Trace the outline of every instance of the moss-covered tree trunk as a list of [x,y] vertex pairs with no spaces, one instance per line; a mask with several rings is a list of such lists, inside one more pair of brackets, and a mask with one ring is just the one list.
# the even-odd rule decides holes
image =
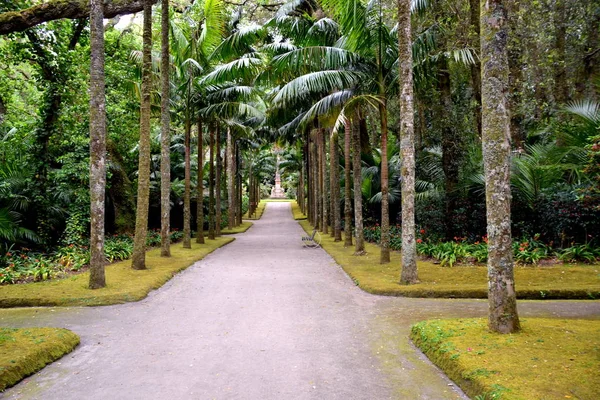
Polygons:
[[401,174],[402,210],[402,269],[400,279],[401,283],[410,284],[418,282],[416,259],[415,218],[415,161],[414,138],[414,99],[412,65],[412,32],[410,14],[410,0],[398,0],[398,23],[400,72],[399,76],[401,93],[400,98],[400,112],[401,116],[400,127]]
[[196,243],[202,244],[205,243],[203,226],[204,224],[204,185],[203,181],[204,177],[204,171],[203,167],[204,163],[203,159],[204,155],[203,142],[203,126],[202,119],[198,116],[197,125],[197,162],[198,166],[197,173],[197,194],[196,192],[197,200],[197,220]]
[[227,160],[227,179],[228,201],[228,228],[232,229],[235,223],[235,211],[234,178],[234,169],[233,146],[233,140],[230,127],[227,130],[227,144],[226,148]]
[[[477,57],[474,62],[470,67],[472,88],[473,90],[473,99],[475,103],[474,113],[478,135],[481,137],[481,65],[480,61]],[[480,6],[479,4],[480,0],[469,0],[470,21],[470,30],[471,42],[475,46],[479,46],[480,38]]]
[[170,193],[171,189],[170,164],[170,116],[169,101],[170,97],[169,68],[170,63],[169,36],[169,0],[162,0],[161,7],[161,66],[160,70],[161,78],[161,162],[160,166],[161,172],[161,257],[170,257]]
[[338,148],[338,132],[332,129],[330,140],[330,179],[331,197],[332,219],[332,226],[334,241],[342,241],[341,230],[340,189],[339,168],[340,170]]
[[152,46],[152,4],[150,0],[146,0],[144,7],[143,32],[143,55],[141,99],[139,155],[138,178],[137,206],[135,235],[134,240],[134,248],[132,258],[132,268],[137,270],[146,269],[145,260],[146,242],[148,222],[149,202],[150,170],[150,160],[151,156],[150,151],[150,104],[152,64],[151,56]]
[[208,237],[211,241],[215,239],[215,190],[214,179],[215,175],[214,170],[214,157],[215,135],[215,126],[213,123],[210,127],[209,140],[209,216]]
[[221,145],[221,137],[220,124],[217,125],[215,148],[216,147],[215,153],[216,157],[216,169],[215,178],[216,182],[215,197],[215,234],[217,237],[221,236],[221,222],[222,216],[221,207],[222,181],[222,168]]
[[320,163],[321,189],[320,187],[322,197],[321,201],[322,209],[322,220],[321,225],[323,233],[326,234],[328,233],[328,224],[329,204],[328,195],[327,172],[326,131],[325,129],[319,129],[320,155]]
[[513,269],[510,204],[511,206],[510,173],[510,159],[511,152],[507,95],[508,84],[507,37],[507,14],[503,0],[481,0],[481,23],[482,33],[481,38],[482,72],[482,140],[486,189],[487,224],[488,240],[488,271],[489,329],[495,332],[506,333],[518,331],[520,327],[517,311]]
[[183,248],[191,248],[191,161],[191,116],[188,114],[192,111],[188,108],[184,129],[184,190],[183,231]]
[[106,142],[105,82],[104,61],[104,39],[103,16],[103,5],[101,0],[91,0],[90,8],[90,28],[91,32],[90,45],[91,52],[90,79],[90,216],[91,223],[90,228],[90,268],[89,289],[101,288],[106,286],[105,273],[104,267],[106,262],[104,252],[105,197],[106,177]]
[[344,192],[344,214],[345,218],[344,235],[344,246],[348,247],[352,246],[352,211],[351,184],[350,186],[351,178],[351,123],[349,119],[344,119],[344,126],[345,131],[344,140],[344,171],[345,175]]
[[243,214],[242,210],[243,202],[242,195],[243,197],[242,188],[242,158],[240,152],[239,146],[236,146],[236,157],[237,161],[236,168],[237,190],[237,221],[238,225],[241,225],[243,221]]
[[380,251],[380,263],[382,264],[390,262],[390,247],[389,204],[389,175],[388,166],[387,145],[388,139],[387,116],[387,107],[385,102],[379,105],[381,128],[381,193],[382,197],[381,202],[381,228]]
[[356,116],[352,121],[352,145],[353,149],[352,153],[353,159],[354,201],[355,238],[355,255],[361,255],[365,253],[364,248],[363,214],[362,211],[362,190],[361,139],[359,120],[359,114],[357,111]]

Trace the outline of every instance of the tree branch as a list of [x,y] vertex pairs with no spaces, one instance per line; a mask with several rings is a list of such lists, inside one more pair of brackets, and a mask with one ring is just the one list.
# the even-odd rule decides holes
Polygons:
[[[55,0],[50,2],[45,3],[22,10],[14,12],[6,12],[0,14],[0,35],[15,32],[23,31],[29,28],[45,22],[60,19],[73,19],[88,18],[90,10],[89,0]],[[109,2],[105,2],[104,17],[109,19],[119,15],[131,14],[142,11],[144,0],[114,0]],[[153,4],[159,0],[151,0]]]

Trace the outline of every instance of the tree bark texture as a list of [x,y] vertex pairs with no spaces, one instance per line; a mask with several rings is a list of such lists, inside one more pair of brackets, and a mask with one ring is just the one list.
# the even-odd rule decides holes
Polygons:
[[[475,116],[477,131],[480,138],[481,136],[481,65],[480,58],[476,56],[475,63],[470,66],[471,72],[471,77],[473,92],[473,98],[475,102]],[[479,0],[469,0],[470,14],[470,34],[472,38],[471,42],[477,47],[479,46],[480,38],[480,13]]]
[[380,251],[380,264],[390,263],[390,247],[389,204],[389,182],[388,159],[387,153],[388,141],[388,130],[387,126],[388,122],[387,115],[387,108],[386,104],[380,104],[379,106],[381,129],[381,193],[382,197],[381,202],[381,228]]
[[145,260],[146,242],[148,222],[149,202],[150,170],[150,160],[151,156],[150,151],[150,104],[152,64],[151,58],[152,42],[152,4],[150,0],[146,0],[144,5],[143,34],[143,55],[141,101],[139,157],[136,225],[134,241],[134,248],[132,258],[132,268],[137,270],[146,269]]
[[332,228],[334,240],[335,242],[343,240],[341,236],[340,193],[339,164],[338,145],[338,133],[332,130],[330,138],[330,187],[331,199],[332,221]]
[[[90,0],[53,0],[22,10],[14,12],[6,12],[0,14],[0,35],[15,32],[19,32],[42,23],[59,19],[73,19],[86,18],[91,15],[92,7]],[[100,3],[103,7],[103,18],[109,19],[119,15],[132,14],[143,10],[145,0],[114,0]],[[158,0],[149,0],[154,4]]]
[[327,172],[327,168],[326,133],[325,129],[319,129],[319,138],[321,151],[320,166],[321,183],[322,205],[322,222],[321,224],[323,233],[326,234],[328,233],[328,225],[329,203],[328,195]]
[[352,246],[352,219],[351,188],[350,184],[351,180],[351,123],[349,119],[345,119],[344,124],[344,169],[345,177],[344,196],[345,194],[344,203],[344,214],[345,218],[344,235],[344,246],[348,247]]
[[106,262],[104,251],[105,199],[106,175],[106,123],[105,98],[103,7],[101,0],[91,0],[90,17],[91,40],[90,91],[90,215],[91,222],[90,231],[90,270],[89,289],[95,289],[105,287],[106,283],[104,266]]
[[357,117],[352,120],[352,129],[353,165],[354,187],[354,209],[355,231],[355,255],[362,255],[365,253],[364,248],[363,214],[362,211],[362,190],[361,139],[360,120],[356,112]]
[[235,204],[234,197],[235,199],[234,190],[234,168],[233,145],[233,140],[230,127],[227,130],[227,144],[226,148],[227,160],[227,179],[228,201],[228,228],[232,229],[235,223]]
[[214,179],[215,175],[214,170],[214,157],[215,135],[215,126],[214,124],[210,126],[209,149],[209,215],[208,238],[214,241],[215,237],[215,190]]
[[418,282],[416,258],[415,219],[415,159],[414,136],[414,99],[412,65],[412,32],[410,14],[410,0],[398,0],[398,23],[400,71],[399,75],[400,85],[400,112],[401,116],[400,129],[401,172],[402,214],[402,268],[400,282],[406,284],[410,284]]
[[216,159],[216,168],[215,179],[216,183],[215,194],[215,233],[216,237],[221,237],[221,221],[222,217],[221,206],[222,184],[222,173],[221,140],[221,134],[220,125],[218,123],[216,133],[216,141],[215,145],[216,149],[215,151]]
[[203,124],[201,119],[199,116],[197,123],[197,165],[198,163],[197,182],[197,222],[196,243],[202,244],[205,243],[203,226],[204,224],[204,181],[203,183],[204,175],[203,161],[204,155],[203,140]]
[[170,61],[169,38],[169,0],[162,0],[161,7],[161,65],[160,69],[161,79],[161,162],[160,166],[161,172],[161,257],[170,257],[170,193],[171,189],[170,162],[170,116],[169,101],[170,97],[169,68]]
[[518,331],[520,327],[517,311],[513,269],[511,226],[510,156],[511,152],[507,95],[508,85],[507,36],[507,15],[503,0],[481,0],[481,47],[483,75],[482,98],[482,140],[486,189],[487,224],[488,240],[488,273],[489,329],[495,332],[506,333]]
[[[191,125],[190,114],[186,118],[184,130],[184,195],[183,226],[183,248],[191,248]],[[189,114],[190,110],[187,111]]]

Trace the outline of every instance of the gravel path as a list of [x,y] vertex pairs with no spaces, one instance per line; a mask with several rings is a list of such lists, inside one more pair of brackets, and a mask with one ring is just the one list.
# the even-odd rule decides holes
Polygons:
[[[140,302],[108,307],[0,310],[0,326],[56,326],[69,328],[81,336],[83,342],[75,351],[0,395],[7,399],[361,399],[466,399],[444,376],[410,345],[406,337],[411,323],[431,317],[485,316],[487,305],[486,301],[389,298],[370,295],[360,291],[323,250],[303,248],[300,239],[304,232],[291,217],[289,203],[269,203],[264,215],[247,233],[238,235],[233,243],[212,253]],[[546,302],[519,302],[520,315],[600,318],[600,302]]]

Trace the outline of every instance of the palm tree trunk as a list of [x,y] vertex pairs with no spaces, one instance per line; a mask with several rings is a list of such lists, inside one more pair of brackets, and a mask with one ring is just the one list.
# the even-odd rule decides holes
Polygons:
[[382,264],[390,262],[390,254],[389,209],[389,175],[388,168],[387,145],[388,140],[387,117],[387,108],[385,104],[380,104],[379,108],[381,125],[381,193],[382,197],[381,202],[381,223],[380,256],[380,263]]
[[418,282],[416,259],[415,218],[414,204],[415,200],[415,161],[414,138],[414,118],[413,101],[414,97],[413,88],[411,40],[412,36],[410,14],[410,0],[398,0],[399,47],[400,71],[399,75],[401,88],[400,103],[401,125],[400,134],[402,162],[401,166],[402,216],[402,268],[400,282],[406,284],[410,284]]
[[312,131],[313,143],[312,147],[313,151],[312,158],[312,170],[314,179],[313,180],[313,205],[314,225],[316,229],[321,229],[320,225],[321,221],[321,207],[320,184],[319,162],[317,133],[316,129]]
[[238,189],[237,196],[237,204],[238,208],[237,217],[237,221],[238,225],[241,225],[243,221],[242,204],[243,203],[242,198],[243,195],[242,190],[242,179],[241,170],[242,166],[241,164],[242,160],[239,147],[236,146],[236,167],[237,191]]
[[215,237],[215,193],[214,180],[215,176],[214,169],[214,157],[215,135],[215,126],[214,124],[210,127],[209,150],[209,227],[208,238],[214,241]]
[[170,257],[170,193],[171,189],[170,164],[170,121],[169,98],[170,94],[169,77],[169,57],[170,53],[169,46],[169,0],[162,0],[161,7],[161,66],[160,70],[161,76],[161,179],[161,257]]
[[345,217],[344,238],[345,236],[344,246],[348,247],[352,246],[352,216],[351,193],[351,188],[350,184],[351,180],[351,124],[349,119],[345,119],[344,123],[345,131],[344,141],[345,183],[345,190],[344,213]]
[[[189,113],[186,117],[184,131],[184,149],[185,153],[184,160],[184,191],[183,232],[183,248],[191,248],[191,172],[190,162],[191,144],[191,125],[190,116]],[[188,109],[188,114],[192,109]]]
[[202,244],[205,243],[203,227],[204,223],[204,188],[203,181],[204,177],[203,162],[204,151],[203,146],[203,126],[201,118],[198,116],[197,127],[198,130],[197,135],[198,139],[197,148],[198,165],[197,180],[197,222],[196,243]]
[[365,253],[364,248],[363,216],[362,213],[362,189],[361,156],[361,140],[358,111],[356,117],[352,122],[353,167],[354,179],[354,204],[355,226],[355,255],[362,255]]
[[216,205],[215,216],[216,214],[215,223],[215,233],[217,237],[221,237],[221,217],[222,219],[221,204],[222,185],[221,178],[222,164],[221,149],[220,142],[221,144],[220,124],[217,125],[216,148],[216,172],[215,176],[216,182],[216,193],[215,197]]
[[338,133],[332,130],[330,141],[330,180],[332,211],[333,229],[334,235],[334,241],[342,241],[341,230],[340,201],[339,170],[338,139]]
[[320,154],[320,174],[321,190],[322,198],[321,202],[322,206],[322,222],[321,224],[323,233],[326,234],[328,233],[328,213],[329,205],[328,196],[327,177],[326,173],[327,169],[326,156],[326,146],[325,129],[319,129],[318,134],[319,134]]
[[509,333],[521,330],[517,311],[516,296],[514,281],[510,207],[511,203],[510,176],[511,151],[510,140],[509,119],[506,96],[508,85],[508,79],[506,10],[502,0],[489,0],[481,9],[481,25],[482,29],[481,42],[482,76],[482,141],[486,187],[487,228],[488,236],[488,294],[489,310],[488,325],[491,331],[502,333]]
[[227,169],[228,203],[229,208],[228,215],[228,228],[232,229],[235,223],[235,208],[234,181],[234,169],[233,146],[233,141],[230,127],[227,132]]
[[104,266],[106,262],[104,252],[105,198],[106,176],[106,139],[105,88],[104,51],[103,2],[99,0],[91,0],[90,20],[91,38],[90,95],[90,215],[91,222],[90,233],[90,268],[89,289],[95,289],[105,287],[106,283]]
[[146,269],[145,261],[146,241],[148,221],[149,204],[150,164],[150,108],[151,68],[152,64],[151,60],[152,38],[152,4],[150,0],[146,0],[144,4],[143,37],[143,58],[142,77],[141,98],[140,133],[138,179],[137,207],[135,235],[134,240],[134,248],[132,258],[132,268],[138,270]]

